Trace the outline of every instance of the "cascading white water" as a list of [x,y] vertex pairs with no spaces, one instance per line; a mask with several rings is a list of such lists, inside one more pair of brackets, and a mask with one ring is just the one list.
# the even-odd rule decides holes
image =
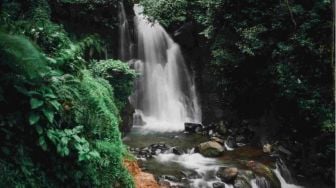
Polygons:
[[304,187],[300,186],[294,184],[291,184],[287,182],[286,181],[282,176],[280,173],[278,166],[274,171],[275,174],[279,180],[282,188],[302,188]]
[[136,90],[131,100],[136,109],[143,114],[143,119],[146,123],[144,129],[152,131],[176,131],[184,129],[184,122],[201,122],[201,114],[199,105],[197,100],[195,88],[192,78],[185,64],[180,48],[170,37],[159,23],[155,22],[150,22],[142,13],[141,7],[136,4],[134,9],[136,14],[135,21],[137,31],[138,43],[138,56],[139,60],[133,62],[134,68],[141,74],[140,78],[136,81]]
[[280,159],[279,160],[276,164],[276,169],[274,170],[273,171],[275,175],[276,175],[280,182],[282,188],[302,188],[304,187],[293,184],[294,181],[290,173],[290,172],[284,162]]
[[[195,188],[209,188],[213,187],[213,183],[218,182],[220,182],[220,179],[214,176],[215,173],[221,165],[219,165],[219,161],[216,159],[211,158],[207,158],[198,153],[194,153],[193,151],[189,151],[191,152],[180,155],[176,155],[171,153],[161,154],[160,154],[154,158],[161,163],[176,163],[182,166],[187,169],[192,170],[193,170],[198,174],[200,175],[200,178],[190,179],[189,186]],[[233,188],[233,185],[227,184],[223,182],[224,183],[226,188]],[[211,174],[213,175],[208,175]],[[206,177],[209,176],[211,177]]]

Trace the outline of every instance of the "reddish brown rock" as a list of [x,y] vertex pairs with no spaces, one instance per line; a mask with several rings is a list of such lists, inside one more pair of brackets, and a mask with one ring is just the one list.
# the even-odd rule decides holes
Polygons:
[[133,176],[136,188],[160,188],[160,187],[152,174],[144,172],[142,172],[138,165],[136,161],[130,160],[125,160],[124,163],[125,166],[131,174]]

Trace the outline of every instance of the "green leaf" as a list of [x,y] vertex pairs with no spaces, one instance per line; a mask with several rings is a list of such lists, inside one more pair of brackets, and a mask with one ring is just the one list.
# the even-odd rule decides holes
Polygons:
[[69,144],[68,143],[68,138],[66,137],[62,137],[61,139],[61,143],[65,145]]
[[39,121],[40,117],[39,115],[33,112],[31,114],[30,112],[29,119],[29,123],[30,125],[34,125],[35,124]]
[[49,109],[43,109],[42,111],[44,115],[50,123],[53,123],[54,117],[54,112]]
[[51,93],[48,93],[43,96],[49,98],[53,99],[57,99],[57,96]]
[[89,152],[89,154],[94,158],[99,159],[100,157],[99,151],[98,153],[96,150]]
[[47,145],[44,137],[42,136],[40,136],[39,139],[39,144],[42,148],[45,152],[47,149]]
[[54,100],[52,100],[48,102],[58,111],[59,109],[60,111],[61,105],[58,101]]
[[31,98],[30,103],[32,109],[35,109],[42,106],[44,103],[44,102],[40,100],[35,98]]
[[40,136],[43,132],[43,130],[41,126],[40,125],[36,125],[35,127],[37,132],[38,132],[38,133]]

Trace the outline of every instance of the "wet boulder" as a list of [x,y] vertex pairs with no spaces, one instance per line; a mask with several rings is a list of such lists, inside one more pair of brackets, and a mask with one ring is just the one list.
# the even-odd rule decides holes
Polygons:
[[166,180],[160,179],[158,182],[158,183],[160,187],[161,188],[170,188],[171,187],[170,182]]
[[225,142],[226,145],[231,148],[236,148],[237,146],[236,139],[232,136],[228,136]]
[[252,160],[250,161],[241,161],[242,163],[243,164],[255,173],[256,175],[264,177],[270,182],[272,188],[279,188],[281,187],[280,182],[279,180],[271,169],[267,166],[261,163]]
[[152,144],[148,147],[150,152],[151,152],[152,155],[157,155],[161,153],[164,153],[170,149],[171,147],[165,144],[161,143],[157,144]]
[[196,123],[192,123],[186,122],[185,124],[184,122],[185,130],[186,132],[193,133],[199,133],[201,132],[203,127],[202,124]]
[[210,140],[213,141],[217,142],[222,145],[224,144],[224,140],[218,137],[211,137]]
[[249,170],[240,170],[238,175],[235,180],[233,184],[234,186],[234,188],[252,188],[252,186],[250,182],[251,182],[251,180],[255,178],[255,176],[253,172]]
[[175,147],[171,147],[169,150],[169,152],[174,154],[177,155],[181,155],[182,153],[180,150]]
[[217,157],[221,155],[224,151],[225,150],[223,146],[217,142],[213,141],[210,141],[202,143],[197,146],[196,151],[197,151],[203,155],[203,156],[208,157]]
[[236,143],[247,143],[247,140],[245,136],[243,135],[240,135],[236,136],[235,140],[236,138]]
[[220,167],[216,173],[217,177],[219,177],[223,182],[228,183],[233,183],[235,180],[238,174],[238,169],[234,167]]
[[272,145],[268,144],[264,144],[266,145],[263,145],[263,152],[266,153],[271,153],[272,151]]
[[224,135],[228,133],[227,127],[226,126],[224,122],[222,120],[217,126],[217,132],[221,134],[222,135]]
[[195,171],[193,170],[187,170],[185,171],[181,171],[182,175],[187,179],[198,179],[202,177],[202,176]]
[[162,175],[158,178],[161,180],[166,180],[174,182],[179,182],[180,180],[176,177],[172,175]]
[[221,182],[214,182],[212,185],[213,188],[225,188],[225,184]]
[[252,188],[251,184],[250,183],[249,179],[244,176],[238,176],[235,180],[233,186],[234,184],[234,188]]

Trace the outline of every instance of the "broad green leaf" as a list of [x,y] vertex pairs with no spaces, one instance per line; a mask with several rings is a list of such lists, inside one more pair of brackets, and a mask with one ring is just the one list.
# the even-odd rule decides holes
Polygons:
[[30,103],[32,109],[35,109],[40,107],[45,103],[43,101],[35,98],[31,98]]
[[58,111],[59,109],[60,111],[61,105],[58,101],[54,100],[52,100],[48,102]]
[[39,120],[40,118],[40,116],[34,112],[32,112],[31,114],[30,112],[29,119],[29,124],[32,125],[36,124]]
[[50,123],[53,123],[54,117],[54,112],[49,109],[43,109],[42,111],[44,115]]
[[45,97],[53,99],[56,99],[57,97],[57,96],[51,93],[48,93],[43,96]]

